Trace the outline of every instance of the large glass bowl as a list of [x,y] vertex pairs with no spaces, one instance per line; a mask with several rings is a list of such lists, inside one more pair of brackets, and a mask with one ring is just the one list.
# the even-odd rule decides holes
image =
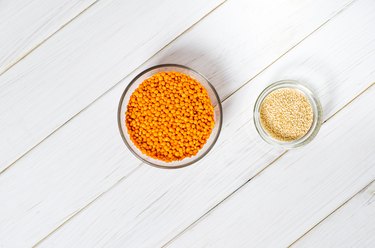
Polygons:
[[[192,164],[203,158],[212,148],[218,139],[221,130],[222,122],[222,109],[219,97],[215,89],[203,75],[185,66],[174,64],[165,64],[161,65],[158,65],[145,70],[136,76],[125,89],[121,97],[118,109],[118,124],[121,136],[125,144],[134,155],[144,162],[155,167],[172,169],[173,168],[181,168]],[[196,155],[179,161],[167,162],[155,159],[144,154],[134,145],[130,138],[126,125],[126,115],[127,107],[130,97],[132,94],[144,80],[159,72],[166,72],[168,71],[174,71],[186,74],[200,82],[201,84],[207,91],[214,109],[214,118],[215,124],[210,136],[205,144]]]

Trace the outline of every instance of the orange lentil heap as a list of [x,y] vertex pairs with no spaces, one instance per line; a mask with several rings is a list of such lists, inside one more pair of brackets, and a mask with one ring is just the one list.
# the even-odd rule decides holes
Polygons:
[[131,96],[127,107],[126,118],[126,125],[131,139],[136,146],[145,154],[151,157],[168,162],[179,160],[193,156],[203,147],[209,137],[214,126],[214,110],[207,92],[205,88],[196,80],[185,74],[171,71],[173,72],[160,72],[143,81]]

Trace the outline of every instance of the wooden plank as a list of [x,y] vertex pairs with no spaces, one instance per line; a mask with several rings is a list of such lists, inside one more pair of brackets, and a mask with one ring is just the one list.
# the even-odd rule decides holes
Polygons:
[[[159,170],[145,166],[139,168],[95,203],[62,227],[42,243],[48,246],[61,244],[74,246],[99,244],[100,245],[113,245],[155,247],[165,243],[239,187],[281,154],[281,150],[274,149],[259,139],[251,122],[251,112],[256,96],[268,83],[284,77],[300,79],[309,78],[313,81],[308,81],[317,91],[323,102],[326,119],[351,100],[353,96],[365,89],[375,78],[374,72],[369,69],[375,61],[375,56],[365,56],[371,54],[374,48],[370,34],[375,21],[371,14],[373,10],[368,5],[370,1],[362,1],[349,8],[261,74],[227,100],[224,104],[224,129],[216,147],[202,162],[182,170],[172,171]],[[325,66],[329,65],[329,74],[325,76],[325,71],[320,61],[325,61]],[[363,38],[355,47],[351,45],[358,36]],[[356,23],[348,22],[354,18],[358,19]],[[345,24],[347,30],[338,29]],[[300,68],[297,72],[291,68]],[[352,60],[344,60],[348,56]],[[331,35],[334,30],[340,30]],[[361,59],[361,64],[356,62]],[[346,31],[352,29],[352,33]]]
[[0,171],[4,170],[13,162],[49,135],[129,73],[168,43],[220,4],[224,0],[195,1],[169,0],[160,2],[143,0],[139,1],[130,1],[113,0],[109,1],[100,1],[85,12],[24,59],[0,77]]
[[375,140],[375,108],[374,102],[375,92],[375,87],[371,87],[364,94],[323,126],[319,137],[306,149],[302,149],[289,152],[278,160],[260,175],[243,187],[228,199],[167,246],[170,247],[241,247],[286,247],[307,231],[375,178],[375,169],[374,165],[375,155],[373,147]]
[[[177,1],[164,2],[156,8],[139,1],[133,4],[143,6],[138,9],[123,3],[99,3],[90,11],[70,25],[31,56],[5,75],[0,80],[0,85],[4,86],[0,95],[0,127],[0,137],[0,171],[5,168],[72,117],[140,64],[178,34],[186,27],[187,20],[195,20],[215,5],[213,1],[183,3],[184,9]],[[331,17],[352,0],[338,1],[303,1],[280,0],[276,1],[241,1],[237,3],[228,3],[226,8],[204,21],[206,28],[189,30],[189,39],[180,39],[176,45],[153,60],[153,64],[164,62],[182,63],[200,70],[211,79],[218,89],[221,97],[225,98],[245,82],[297,43]],[[149,26],[148,18],[154,18],[154,12],[147,14],[147,10],[153,9],[158,13],[175,8],[179,10],[171,11],[172,15],[158,15]],[[220,14],[226,9],[232,10],[223,16]],[[134,18],[143,22],[133,22]],[[138,29],[143,25],[147,29]],[[172,24],[165,28],[166,23]]]
[[[116,110],[119,97],[124,87],[131,77],[129,77],[105,97],[101,99],[58,132],[53,139],[49,139],[0,177],[0,196],[2,200],[13,199],[2,206],[3,216],[0,233],[4,235],[2,241],[12,243],[14,236],[20,235],[24,238],[20,242],[32,243],[44,236],[52,229],[56,228],[112,186],[114,182],[122,179],[139,163],[125,148],[118,134],[116,119],[112,116]],[[222,170],[220,175],[233,183],[229,185],[214,182],[213,186],[221,185],[223,192],[230,192],[240,185],[246,177],[253,175],[260,165],[264,164],[274,158],[278,153],[259,140],[254,143],[254,137],[249,139],[240,132],[242,138],[241,143],[233,143],[232,154],[240,154],[245,151],[244,155],[236,158],[246,162],[248,154],[263,160],[253,162],[255,167],[242,166],[239,171],[233,171],[231,167]],[[231,140],[231,135],[242,125],[249,122],[250,117],[244,114],[239,116],[239,121],[234,120],[235,115],[249,111],[249,99],[253,99],[264,85],[258,83],[256,88],[251,88],[250,92],[255,89],[254,93],[247,98],[239,97],[243,100],[236,111],[232,111],[231,106],[235,106],[232,101],[227,104],[225,116],[226,123],[227,139]],[[219,172],[214,169],[212,164],[208,169],[207,173],[203,173],[201,183]],[[207,30],[205,38],[211,37],[209,31],[214,23],[206,21],[202,28]],[[186,34],[187,39],[196,40],[195,31],[200,25]],[[229,158],[228,153],[221,153],[222,166],[226,166]],[[152,193],[144,202],[149,204],[149,200],[155,200],[155,194],[160,194],[161,190]],[[193,214],[199,215],[206,210],[196,205]],[[301,21],[309,12],[309,7],[302,13],[303,8],[296,12],[301,13]],[[221,197],[221,193],[208,204],[207,208]],[[288,8],[292,13],[296,13],[292,1]],[[161,181],[165,171],[156,170]],[[241,54],[228,49],[228,55]],[[151,63],[155,63],[164,57],[156,57]],[[187,63],[192,59],[187,53],[185,57]],[[352,95],[354,89],[349,89],[347,96]],[[192,222],[189,218],[184,220],[186,225]],[[197,171],[190,179],[199,180],[196,176]],[[176,234],[179,229],[175,229],[170,235]],[[148,173],[152,172],[152,168],[146,167]],[[345,101],[336,103],[338,108]],[[298,22],[302,27],[306,27],[304,23]],[[208,61],[202,60],[202,66]],[[269,156],[264,156],[265,152],[269,152]],[[183,171],[199,167],[198,165]],[[42,218],[44,225],[39,225]],[[165,181],[168,186],[174,185]],[[232,175],[224,174],[231,171]],[[333,13],[332,9],[326,13]],[[343,83],[343,88],[348,84]],[[222,138],[226,142],[223,133]],[[254,144],[257,149],[253,150]],[[285,15],[290,14],[285,11]],[[291,24],[286,23],[287,27]]]
[[0,53],[0,75],[11,66],[29,53],[78,15],[97,1],[93,0],[71,1],[66,0],[58,2],[38,0],[34,1],[12,0],[0,1],[0,42],[1,46]]
[[294,247],[371,247],[375,247],[375,226],[374,222],[375,216],[375,182],[373,182],[353,198],[342,206],[336,211],[301,239],[292,246]]

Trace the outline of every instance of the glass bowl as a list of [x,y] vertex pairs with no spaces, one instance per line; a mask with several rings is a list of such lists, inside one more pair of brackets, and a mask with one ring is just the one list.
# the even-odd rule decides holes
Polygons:
[[[145,70],[136,76],[125,89],[121,97],[118,108],[118,114],[117,116],[120,133],[125,144],[134,155],[144,162],[155,167],[172,169],[173,168],[181,168],[192,164],[203,158],[212,148],[218,139],[222,125],[222,106],[218,95],[215,89],[203,75],[185,66],[174,64],[161,64],[163,65],[158,65]],[[144,80],[159,72],[166,72],[168,71],[174,71],[186,74],[200,82],[200,83],[207,91],[214,109],[214,118],[215,124],[209,138],[204,145],[195,156],[189,157],[179,161],[167,162],[155,159],[144,154],[133,144],[128,133],[125,120],[127,107],[130,97],[132,94]]]
[[[321,126],[322,122],[322,108],[320,103],[318,99],[309,88],[302,84],[296,81],[292,80],[283,80],[274,83],[265,88],[261,93],[257,99],[254,107],[253,116],[255,127],[261,138],[270,144],[282,147],[288,149],[296,148],[304,145],[308,143],[315,137],[319,130]],[[281,141],[274,138],[267,133],[262,126],[260,120],[260,108],[264,99],[272,92],[276,90],[283,88],[289,88],[297,90],[301,92],[306,96],[310,103],[313,111],[313,121],[311,126],[307,133],[299,139],[291,141]]]

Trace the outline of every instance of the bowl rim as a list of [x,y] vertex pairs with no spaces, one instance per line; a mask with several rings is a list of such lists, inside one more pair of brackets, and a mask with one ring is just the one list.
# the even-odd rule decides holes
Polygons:
[[[117,115],[117,119],[119,131],[123,141],[132,154],[143,162],[149,165],[157,168],[168,169],[177,169],[189,166],[197,162],[206,156],[216,143],[220,135],[222,127],[223,119],[223,112],[222,107],[221,100],[215,88],[211,83],[204,75],[197,71],[189,67],[183,65],[170,63],[171,64],[161,64],[150,67],[142,71],[135,76],[129,83],[124,90],[120,98],[118,106]],[[164,67],[177,67],[188,70],[192,71],[202,77],[207,83],[211,89],[217,99],[218,103],[219,111],[220,115],[220,119],[217,133],[213,140],[211,145],[207,149],[207,150],[198,157],[189,162],[181,165],[173,166],[167,166],[155,164],[151,162],[146,160],[137,154],[130,145],[127,141],[124,134],[122,129],[121,110],[122,104],[125,97],[131,86],[142,76],[146,73],[155,69],[162,68]]]
[[[311,142],[316,136],[319,131],[322,124],[322,120],[323,112],[322,106],[319,100],[312,90],[307,85],[296,80],[288,79],[284,79],[272,83],[262,90],[255,102],[253,110],[253,120],[255,128],[260,137],[269,144],[287,149],[293,149],[301,147]],[[308,132],[297,140],[289,141],[280,141],[270,136],[263,128],[260,122],[260,116],[259,118],[260,111],[260,107],[264,99],[272,92],[281,88],[292,88],[300,91],[307,97],[309,101],[312,106],[313,112],[313,122]]]

